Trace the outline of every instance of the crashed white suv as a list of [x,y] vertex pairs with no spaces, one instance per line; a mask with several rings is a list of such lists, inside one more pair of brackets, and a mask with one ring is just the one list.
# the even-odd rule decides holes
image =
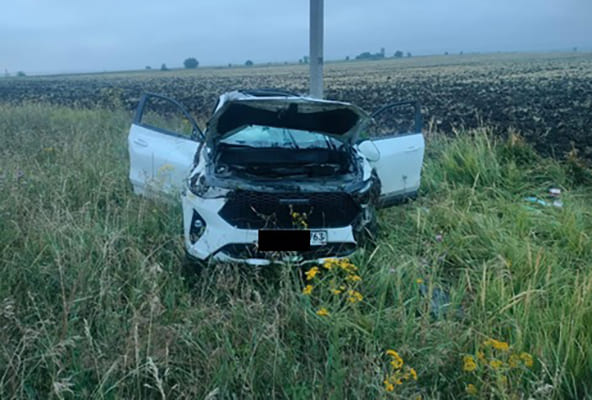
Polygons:
[[[314,99],[276,90],[251,90],[225,93],[219,99],[204,132],[179,102],[157,94],[143,94],[129,133],[130,179],[135,193],[157,197],[166,194],[181,197],[182,203],[186,252],[190,258],[200,261],[226,261],[262,265],[278,262],[302,263],[308,261],[322,262],[324,258],[349,256],[364,237],[374,229],[376,208],[391,205],[415,195],[419,187],[424,148],[419,105],[413,102],[393,103],[370,115],[350,103]],[[361,138],[376,114],[406,104],[415,107],[415,125],[411,132],[366,139]]]

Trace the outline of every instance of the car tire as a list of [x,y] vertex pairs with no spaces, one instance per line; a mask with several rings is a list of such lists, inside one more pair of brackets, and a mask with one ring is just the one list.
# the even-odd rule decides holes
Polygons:
[[191,280],[200,275],[206,264],[203,261],[196,258],[191,255],[186,251],[185,252],[182,268],[183,270],[183,274],[185,278]]

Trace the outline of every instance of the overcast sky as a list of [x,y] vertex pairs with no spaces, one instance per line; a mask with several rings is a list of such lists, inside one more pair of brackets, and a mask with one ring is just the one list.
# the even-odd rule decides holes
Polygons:
[[[4,0],[0,10],[0,68],[13,72],[20,70],[30,73],[70,72],[141,69],[148,65],[158,69],[162,63],[178,68],[186,57],[196,57],[202,65],[224,65],[228,63],[243,63],[247,58],[257,62],[278,61],[296,61],[308,52],[308,0],[99,0]],[[384,46],[388,56],[398,49],[416,54],[433,54],[465,52],[566,50],[576,46],[582,49],[592,49],[592,0],[325,0],[325,58],[329,60],[353,56],[365,51],[377,52]]]

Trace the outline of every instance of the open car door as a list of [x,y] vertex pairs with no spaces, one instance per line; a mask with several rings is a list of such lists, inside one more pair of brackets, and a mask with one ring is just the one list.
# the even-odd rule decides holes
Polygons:
[[422,127],[421,109],[418,102],[410,101],[404,101],[383,106],[371,115],[375,122],[377,117],[389,110],[393,110],[405,106],[414,106],[414,126],[406,128],[402,131],[396,129],[397,121],[391,121],[381,125],[379,136],[366,139],[373,143],[379,154],[373,159],[369,157],[370,164],[374,167],[381,182],[381,192],[379,206],[386,207],[398,203],[406,199],[415,197],[419,188],[425,147],[424,137],[421,131]]
[[151,197],[174,196],[179,193],[193,163],[198,147],[203,140],[203,135],[195,121],[181,104],[172,99],[160,95],[148,93],[143,95],[139,103],[134,120],[131,126],[128,137],[128,144],[130,159],[130,172],[129,177],[135,193]]

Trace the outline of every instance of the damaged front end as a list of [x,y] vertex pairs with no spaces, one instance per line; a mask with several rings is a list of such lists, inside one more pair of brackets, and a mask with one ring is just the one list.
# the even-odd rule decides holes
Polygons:
[[359,155],[352,145],[366,116],[362,111],[346,103],[284,98],[283,99],[250,99],[237,101],[227,101],[217,109],[208,127],[207,144],[199,164],[190,176],[189,187],[191,194],[184,199],[199,216],[185,215],[189,225],[197,223],[202,236],[191,239],[192,226],[186,227],[189,239],[188,250],[197,258],[209,258],[226,261],[240,261],[256,264],[283,261],[298,262],[350,255],[375,227],[375,208],[380,188],[367,160]]

